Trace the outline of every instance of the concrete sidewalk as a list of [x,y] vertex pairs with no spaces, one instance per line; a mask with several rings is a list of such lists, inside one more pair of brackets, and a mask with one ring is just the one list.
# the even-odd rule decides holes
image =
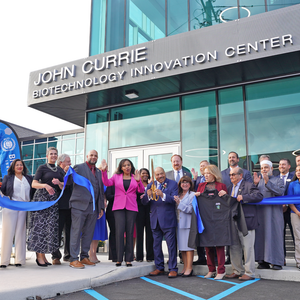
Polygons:
[[[27,258],[26,265],[21,267],[9,266],[4,269],[0,269],[0,300],[17,300],[25,299],[30,296],[35,298],[37,295],[41,299],[45,299],[85,289],[109,284],[114,282],[126,280],[147,275],[155,268],[154,263],[142,262],[133,262],[133,267],[126,267],[125,264],[120,267],[115,267],[115,264],[107,260],[108,254],[104,253],[99,254],[98,259],[102,262],[94,266],[88,266],[84,269],[74,269],[69,267],[69,263],[63,261],[61,265],[50,266],[46,268],[38,267],[35,262],[35,253],[27,252]],[[300,281],[300,270],[296,268],[294,259],[289,259],[286,266],[281,271],[265,270],[257,270],[256,275],[259,278],[275,280]],[[194,275],[205,275],[208,271],[207,266],[194,266]],[[231,274],[232,270],[230,265],[226,265],[226,270],[227,274]],[[183,264],[178,264],[179,272],[182,268]],[[49,254],[47,258],[51,261]],[[167,270],[167,264],[165,268]]]

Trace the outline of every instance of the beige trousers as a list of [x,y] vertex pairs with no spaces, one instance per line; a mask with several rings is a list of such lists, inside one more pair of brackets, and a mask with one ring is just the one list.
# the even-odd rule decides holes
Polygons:
[[300,268],[300,217],[298,217],[295,213],[291,213],[291,221],[293,229],[295,242],[295,258],[297,267]]
[[1,254],[1,265],[9,265],[12,251],[13,239],[15,236],[15,264],[25,264],[26,258],[26,218],[27,212],[21,211],[16,211],[4,208],[3,207],[2,216],[2,231]]

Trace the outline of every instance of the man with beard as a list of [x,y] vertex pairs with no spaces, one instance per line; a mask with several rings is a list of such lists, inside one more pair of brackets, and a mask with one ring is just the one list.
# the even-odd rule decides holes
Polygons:
[[[95,263],[90,262],[88,253],[93,237],[97,217],[102,218],[104,207],[104,190],[101,171],[95,167],[98,157],[97,151],[91,150],[87,156],[87,162],[80,164],[74,166],[74,171],[78,174],[88,179],[93,186],[95,203],[93,204],[93,199],[88,189],[80,185],[74,183],[73,190],[70,200],[71,213],[72,219],[70,245],[70,267],[81,269],[85,268],[85,265],[95,266]],[[79,252],[80,250],[80,262],[78,259]],[[95,204],[95,210],[92,209]]]
[[[282,209],[282,205],[259,205],[257,208],[258,219],[260,224],[255,233],[255,259],[258,263],[258,269],[270,269],[270,264],[272,264],[272,270],[281,270],[284,263],[284,250],[283,241],[284,223]],[[268,160],[264,160],[260,162],[261,168],[261,175],[258,176],[256,172],[254,172],[254,183],[258,188],[261,193],[266,198],[278,196],[282,196],[284,194],[285,188],[283,180],[280,178],[272,176],[273,167],[272,166],[272,162]]]
[[[230,167],[226,169],[221,172],[222,176],[223,183],[227,186],[227,189],[231,184],[231,182],[229,174],[230,174],[230,171],[234,169],[237,170],[239,161],[239,157],[237,153],[232,151],[228,153],[228,160]],[[243,179],[246,181],[253,183],[253,181],[251,175],[249,171],[245,169],[243,169]]]

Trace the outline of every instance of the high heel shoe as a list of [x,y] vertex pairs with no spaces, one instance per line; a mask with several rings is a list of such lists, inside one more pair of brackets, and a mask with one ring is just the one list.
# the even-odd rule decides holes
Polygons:
[[44,264],[39,263],[38,259],[36,259],[36,262],[38,266],[43,267],[47,267],[48,265],[46,263]]
[[48,266],[53,265],[47,261],[44,263]]
[[216,273],[214,272],[208,272],[207,275],[204,276],[204,278],[213,278],[214,277]]
[[187,274],[183,274],[182,277],[188,277],[192,276],[193,272],[193,271],[192,269],[190,273],[186,275]]
[[221,280],[225,277],[226,273],[222,273],[224,274],[217,274],[217,276],[213,279],[216,280]]
[[114,265],[116,265],[116,267],[120,267],[121,265],[122,264],[118,262]]

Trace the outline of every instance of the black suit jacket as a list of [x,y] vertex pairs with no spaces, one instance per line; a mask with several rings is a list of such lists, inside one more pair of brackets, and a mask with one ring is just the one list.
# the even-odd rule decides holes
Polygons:
[[[259,221],[257,215],[257,206],[255,205],[247,205],[247,203],[252,203],[259,202],[263,199],[263,195],[261,194],[259,190],[253,183],[246,181],[243,179],[239,187],[239,189],[237,195],[243,195],[242,206],[248,230],[252,230],[256,229],[259,225]],[[228,188],[228,194],[231,195],[233,185],[231,184]]]
[[[1,191],[3,194],[11,199],[12,195],[13,195],[13,191],[15,175],[5,175],[2,182]],[[25,175],[25,177],[28,182],[30,186],[30,199],[32,199],[35,191],[36,190],[31,187],[33,179],[33,178],[31,175]]]

